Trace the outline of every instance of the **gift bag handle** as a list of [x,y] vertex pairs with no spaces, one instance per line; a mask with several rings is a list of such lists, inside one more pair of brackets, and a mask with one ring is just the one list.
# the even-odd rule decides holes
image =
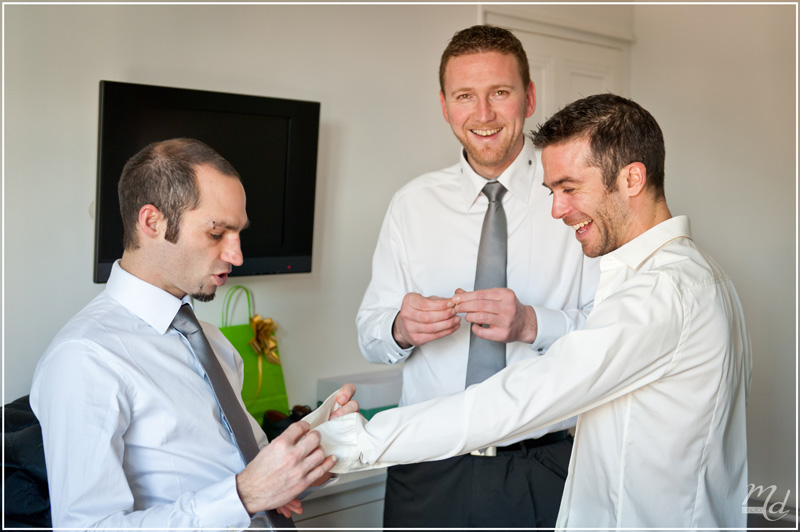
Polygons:
[[228,321],[230,317],[231,311],[230,307],[233,300],[233,295],[241,290],[246,294],[248,305],[248,320],[253,317],[253,308],[250,290],[243,286],[239,285],[235,285],[227,292],[223,302],[221,327],[226,327],[229,325]]

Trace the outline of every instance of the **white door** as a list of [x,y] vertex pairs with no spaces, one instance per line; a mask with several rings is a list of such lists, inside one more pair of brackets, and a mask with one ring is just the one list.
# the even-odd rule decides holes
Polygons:
[[572,30],[568,31],[519,18],[486,13],[486,23],[507,28],[519,38],[527,52],[532,80],[535,84],[537,100],[535,114],[526,122],[527,130],[534,129],[568,103],[589,95],[608,92],[627,96],[628,81],[627,76],[628,46],[627,42]]
[[527,124],[532,128],[543,122],[568,103],[593,94],[609,92],[625,96],[626,84],[624,78],[624,59],[622,50],[595,44],[575,41],[521,31],[514,31],[525,47],[529,60],[531,76],[536,88],[537,102],[536,111]]

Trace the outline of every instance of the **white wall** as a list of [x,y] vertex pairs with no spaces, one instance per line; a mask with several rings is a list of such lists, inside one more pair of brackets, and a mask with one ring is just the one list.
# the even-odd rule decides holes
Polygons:
[[[91,283],[93,234],[90,205],[94,199],[98,80],[103,79],[321,101],[322,108],[313,273],[239,278],[256,293],[257,311],[275,318],[291,403],[314,403],[316,378],[379,369],[362,361],[355,340],[354,316],[370,274],[370,261],[380,224],[391,194],[413,176],[454,162],[458,147],[439,111],[436,74],[439,55],[453,32],[479,21],[479,8],[471,5],[421,6],[54,6],[6,5],[4,15],[5,88],[4,263],[4,402],[27,393],[37,358],[63,323],[103,287]],[[794,14],[787,6],[635,6],[582,9],[578,6],[515,6],[515,10],[554,23],[568,22],[579,29],[612,28],[622,36],[635,35],[631,58],[631,95],[657,116],[667,138],[667,197],[674,212],[692,216],[697,241],[715,255],[733,277],[742,296],[753,340],[755,363],[750,411],[751,478],[760,484],[794,488],[795,293],[794,260],[796,249],[795,199]],[[198,305],[200,318],[219,324],[220,301]]]
[[[441,116],[437,91],[438,55],[454,32],[478,21],[477,6],[419,7],[363,6],[5,6],[6,88],[5,147],[6,290],[4,391],[8,400],[27,392],[37,358],[63,323],[103,288],[91,282],[94,222],[88,213],[95,194],[98,80],[102,79],[319,101],[322,105],[313,269],[310,274],[233,278],[255,291],[257,312],[277,320],[279,342],[291,404],[315,402],[316,378],[379,369],[362,360],[356,343],[354,317],[370,275],[370,261],[380,224],[391,194],[414,175],[452,163],[459,147]],[[221,298],[212,303],[198,305],[198,316],[219,325]]]

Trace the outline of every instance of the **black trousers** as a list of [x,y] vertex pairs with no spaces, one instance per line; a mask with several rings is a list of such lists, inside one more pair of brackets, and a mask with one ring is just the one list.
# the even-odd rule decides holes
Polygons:
[[554,528],[565,483],[572,446],[572,437],[554,443],[538,447],[499,452],[496,457],[460,456],[440,461],[396,466],[388,468],[384,513],[384,528]]

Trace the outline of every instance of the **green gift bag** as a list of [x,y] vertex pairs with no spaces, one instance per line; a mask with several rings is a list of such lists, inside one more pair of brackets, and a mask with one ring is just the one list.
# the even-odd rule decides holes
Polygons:
[[[266,410],[274,410],[288,414],[289,410],[287,394],[274,332],[276,328],[271,318],[262,319],[260,315],[254,314],[250,290],[245,287],[239,285],[231,287],[223,300],[222,323],[220,330],[236,349],[244,362],[244,381],[241,395],[247,411],[261,424]],[[249,324],[232,325],[228,323],[235,294],[241,291],[247,296]]]

